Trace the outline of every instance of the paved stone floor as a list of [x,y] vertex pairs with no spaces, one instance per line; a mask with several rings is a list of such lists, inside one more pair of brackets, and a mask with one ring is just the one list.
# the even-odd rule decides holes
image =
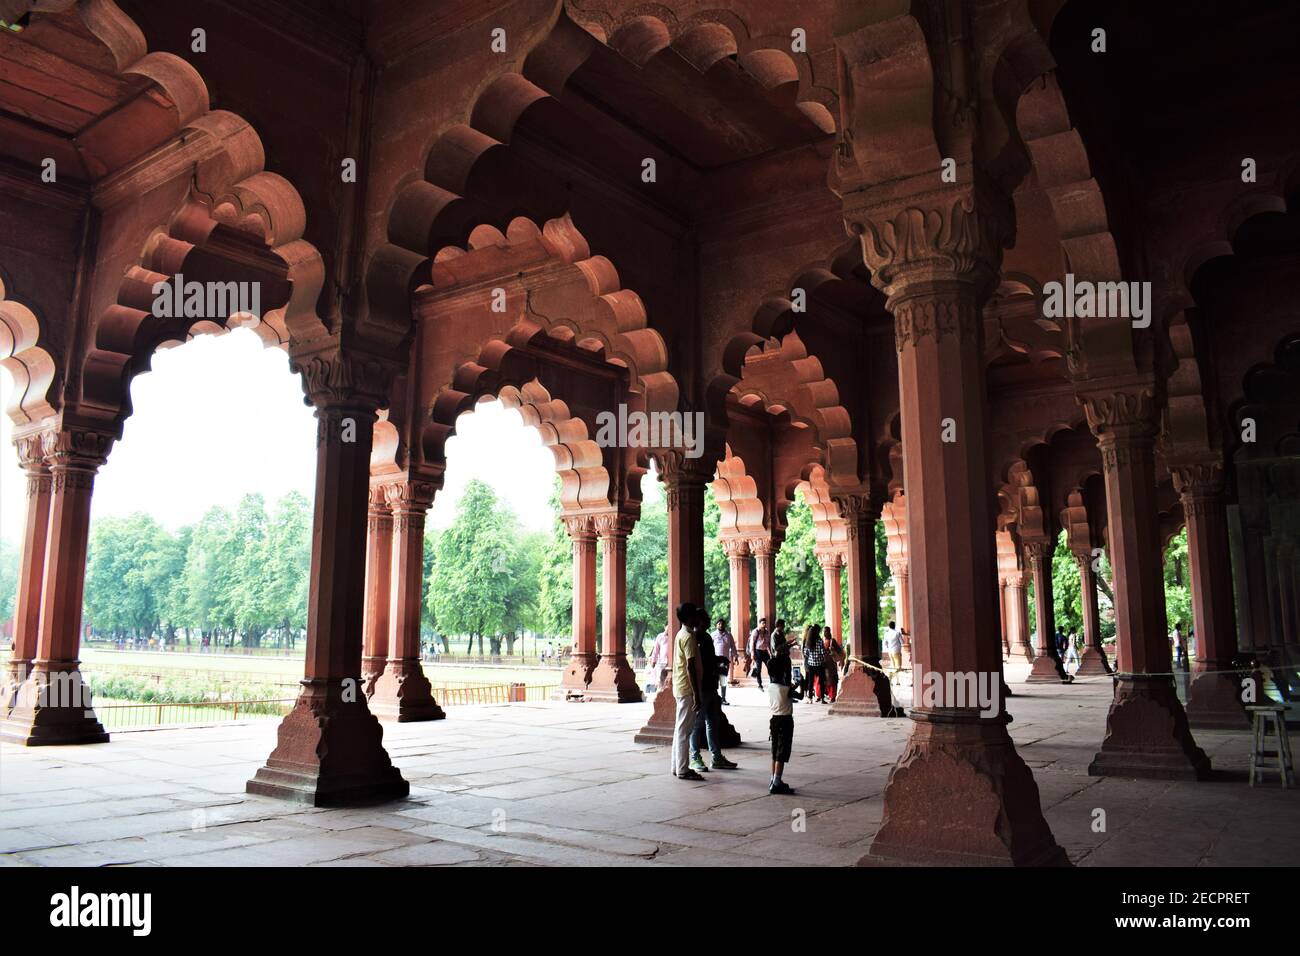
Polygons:
[[[537,703],[455,708],[444,722],[385,726],[387,749],[412,785],[410,800],[373,808],[320,810],[244,794],[244,784],[273,748],[274,721],[116,734],[109,745],[30,749],[0,744],[0,863],[7,865],[568,865],[851,865],[864,854],[879,823],[886,776],[906,737],[908,721],[829,717],[819,705],[799,705],[789,782],[798,790],[792,798],[767,796],[766,709],[757,689],[734,690],[729,715],[747,743],[730,755],[741,769],[711,772],[702,784],[672,779],[666,749],[632,743],[649,705]],[[1101,738],[1110,682],[1022,686],[1012,665],[1012,735],[1036,776],[1049,824],[1073,861],[1081,865],[1142,866],[1293,865],[1300,860],[1300,791],[1245,785],[1249,735],[1205,732],[1197,735],[1221,776],[1201,784],[1089,778],[1085,770]],[[1106,812],[1106,833],[1092,832],[1096,808]],[[801,831],[793,823],[800,810],[807,823]]]

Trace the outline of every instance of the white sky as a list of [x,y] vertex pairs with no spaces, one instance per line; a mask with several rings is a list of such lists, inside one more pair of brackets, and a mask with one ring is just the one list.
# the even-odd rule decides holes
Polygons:
[[[269,504],[294,488],[310,498],[314,489],[315,423],[311,408],[304,405],[298,377],[289,374],[285,351],[265,348],[251,331],[239,329],[221,336],[202,336],[153,356],[152,372],[138,376],[131,385],[134,411],[96,482],[91,518],[147,512],[171,529],[196,522],[213,504],[234,508],[245,493],[260,491]],[[447,527],[466,483],[473,477],[489,482],[529,529],[549,530],[552,518],[549,502],[554,480],[554,459],[533,429],[524,426],[517,412],[492,401],[461,418],[457,435],[448,442],[449,465],[444,490],[437,496],[429,518],[432,527]],[[15,543],[21,538],[26,484],[11,443],[13,429],[7,415],[0,414],[0,537]],[[0,399],[7,408],[12,384],[9,374],[0,368]]]

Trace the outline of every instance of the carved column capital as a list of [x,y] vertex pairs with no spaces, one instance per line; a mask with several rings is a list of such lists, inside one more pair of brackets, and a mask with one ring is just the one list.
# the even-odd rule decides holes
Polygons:
[[1174,487],[1178,494],[1185,516],[1203,516],[1208,514],[1213,502],[1222,495],[1224,486],[1222,465],[1217,461],[1205,461],[1197,463],[1187,463],[1176,465],[1171,471]]
[[824,570],[837,571],[842,569],[845,564],[845,555],[843,551],[839,550],[831,550],[820,550],[816,552],[816,557],[820,566]]
[[1156,401],[1153,388],[1148,387],[1091,390],[1079,396],[1090,429],[1098,439],[1134,437],[1150,441],[1154,439],[1156,428]]
[[721,545],[730,560],[739,560],[749,556],[751,552],[748,540],[743,538],[731,537],[726,537],[721,539]]
[[[57,428],[40,432],[40,453],[52,477],[52,489],[57,492],[65,488],[92,488],[95,473],[106,461],[114,440],[112,435],[86,428],[64,425]],[[29,493],[33,490],[29,482]]]
[[1049,558],[1053,550],[1054,542],[1050,539],[1022,539],[1022,544],[1026,560],[1032,564],[1036,564]]
[[850,541],[856,540],[860,534],[872,534],[872,525],[880,519],[882,509],[879,500],[867,493],[856,493],[834,496],[834,500],[845,523],[846,530]]
[[939,190],[908,197],[901,205],[896,199],[876,205],[858,205],[845,213],[851,229],[860,234],[865,264],[871,269],[873,283],[893,300],[907,297],[933,283],[967,282],[987,291],[996,274],[1003,246],[1007,245],[1013,228],[1006,205],[991,193],[977,195],[975,188]]
[[596,536],[595,522],[592,516],[587,514],[564,515],[562,519],[571,540],[576,544],[590,544],[594,543]]
[[907,578],[910,573],[909,563],[905,560],[899,560],[895,561],[889,561],[887,565],[890,571],[891,576],[898,578]]
[[591,519],[594,532],[601,539],[611,538],[626,539],[634,528],[637,516],[626,512],[610,512],[596,515]]
[[372,413],[389,401],[389,390],[395,371],[394,363],[363,352],[353,352],[334,346],[326,350],[312,354],[292,356],[290,369],[301,376],[307,402],[320,409],[337,407]]
[[774,556],[779,550],[779,544],[770,538],[751,538],[747,540],[750,553],[757,558],[769,558]]
[[389,483],[379,486],[382,490],[386,504],[395,513],[425,513],[432,505],[437,489],[433,483],[416,480],[405,480]]

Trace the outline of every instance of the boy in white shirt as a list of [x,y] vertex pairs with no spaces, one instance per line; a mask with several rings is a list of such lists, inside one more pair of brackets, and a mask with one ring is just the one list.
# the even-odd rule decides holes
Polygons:
[[770,725],[770,735],[772,751],[772,777],[769,788],[769,794],[793,795],[795,791],[782,781],[783,770],[791,755],[793,735],[793,711],[792,702],[802,697],[801,691],[792,686],[792,669],[789,653],[790,644],[783,641],[772,648],[772,657],[768,663],[769,681],[767,688],[771,710]]

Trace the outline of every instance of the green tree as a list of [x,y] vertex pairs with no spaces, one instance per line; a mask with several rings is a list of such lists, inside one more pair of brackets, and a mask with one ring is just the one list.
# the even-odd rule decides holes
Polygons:
[[559,477],[550,501],[556,517],[552,528],[543,545],[540,555],[537,617],[540,630],[549,636],[568,637],[571,631],[572,599],[572,550],[569,535],[561,517],[561,507],[559,495]]
[[800,492],[788,508],[786,534],[776,561],[777,616],[784,619],[789,633],[793,635],[807,625],[825,621],[823,575],[814,553],[816,539],[812,512]]
[[0,541],[0,622],[9,620],[14,614],[19,562],[20,555],[17,547],[9,541]]
[[645,640],[648,633],[658,634],[665,625],[667,610],[667,524],[666,502],[661,494],[643,503],[640,517],[629,536],[627,562],[627,610],[628,654],[638,659],[645,657]]
[[268,522],[262,549],[261,586],[261,603],[264,620],[279,631],[279,643],[292,647],[297,634],[305,632],[310,574],[310,557],[311,502],[299,492],[293,490],[278,501]]
[[711,487],[706,486],[703,520],[704,534],[704,564],[706,609],[712,622],[722,618],[730,619],[730,583],[729,560],[719,538],[721,513]]
[[452,525],[439,536],[428,596],[436,621],[449,633],[467,635],[467,652],[472,652],[475,640],[482,655],[484,636],[495,637],[504,629],[512,584],[509,559],[517,546],[510,523],[504,519],[494,492],[483,481],[473,480],[467,485]]
[[1168,625],[1171,632],[1175,626],[1181,623],[1184,635],[1197,624],[1193,619],[1190,586],[1190,569],[1187,548],[1187,535],[1185,526],[1171,541],[1165,552],[1163,572],[1165,602]]

